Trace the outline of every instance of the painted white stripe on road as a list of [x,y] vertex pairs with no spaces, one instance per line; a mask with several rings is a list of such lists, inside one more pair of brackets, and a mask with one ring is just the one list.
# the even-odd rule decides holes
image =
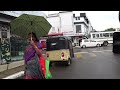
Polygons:
[[102,50],[105,51],[113,51],[111,50]]
[[15,74],[8,76],[2,79],[16,79],[24,75],[24,71],[20,71],[22,72],[19,72]]
[[87,52],[77,52],[75,53],[74,54],[86,53],[89,53]]
[[91,51],[94,52],[104,52],[102,51]]

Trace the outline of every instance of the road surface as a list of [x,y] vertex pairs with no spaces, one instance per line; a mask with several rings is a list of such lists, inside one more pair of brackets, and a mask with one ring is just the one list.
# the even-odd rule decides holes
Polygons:
[[120,55],[118,54],[113,54],[112,49],[112,45],[105,47],[86,48],[84,49],[78,48],[74,48],[75,56],[76,57],[72,60],[72,64],[69,66],[65,66],[64,64],[60,63],[55,64],[51,67],[50,68],[51,74],[52,72],[53,79],[120,79]]

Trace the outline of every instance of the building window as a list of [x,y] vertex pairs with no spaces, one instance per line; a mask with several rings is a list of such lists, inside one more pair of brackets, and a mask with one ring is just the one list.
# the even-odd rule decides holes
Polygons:
[[81,33],[81,25],[76,25],[76,33]]
[[93,34],[93,38],[95,38],[95,34]]
[[103,36],[106,37],[106,33],[103,33]]
[[102,34],[100,34],[100,37],[102,37]]
[[90,42],[88,40],[84,40],[84,42]]
[[74,18],[77,20],[77,17]]
[[110,37],[113,37],[113,33],[110,33]]
[[109,33],[106,33],[106,37],[109,37]]
[[78,17],[78,20],[80,20],[80,17]]
[[96,37],[99,38],[99,34],[96,34]]
[[103,36],[105,37],[109,37],[109,33],[104,33]]

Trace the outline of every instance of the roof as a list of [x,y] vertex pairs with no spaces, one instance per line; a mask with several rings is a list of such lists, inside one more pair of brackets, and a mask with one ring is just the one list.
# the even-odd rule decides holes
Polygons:
[[7,23],[5,24],[9,23],[16,18],[18,17],[16,17],[2,13],[0,13],[0,18],[4,18],[0,20],[1,23]]
[[49,37],[48,39],[59,38],[65,38],[66,40],[70,40],[72,39],[66,36],[51,36],[53,37]]
[[2,13],[0,13],[0,16],[4,16],[4,17],[13,19],[17,18],[17,17],[6,14]]

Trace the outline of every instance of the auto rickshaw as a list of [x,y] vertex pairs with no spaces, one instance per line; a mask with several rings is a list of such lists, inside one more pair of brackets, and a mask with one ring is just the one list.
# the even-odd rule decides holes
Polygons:
[[69,66],[71,63],[71,61],[74,56],[73,48],[71,39],[67,38],[69,37],[61,36],[51,36],[53,37],[49,37],[46,41],[46,45],[47,49],[46,47],[46,53],[47,57],[50,61],[50,63],[58,62],[62,62],[66,64],[65,65]]

